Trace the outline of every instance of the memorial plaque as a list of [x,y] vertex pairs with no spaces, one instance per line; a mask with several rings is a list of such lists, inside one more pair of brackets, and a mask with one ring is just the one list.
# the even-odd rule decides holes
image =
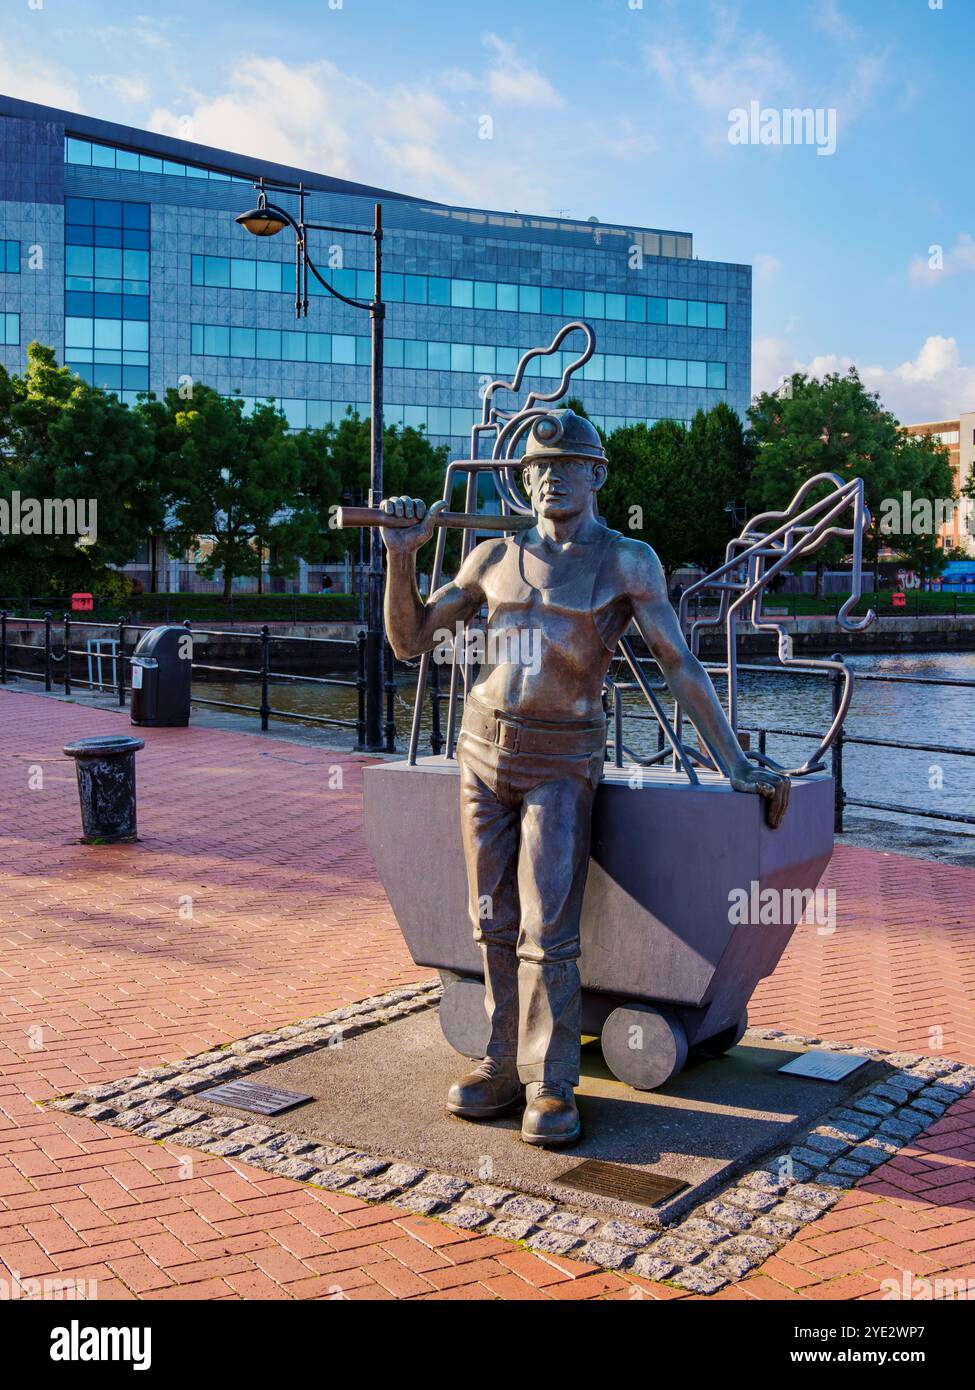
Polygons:
[[555,1183],[625,1202],[651,1207],[657,1206],[687,1187],[687,1182],[662,1174],[652,1173],[600,1160],[586,1160],[551,1179]]
[[292,1109],[313,1099],[311,1095],[283,1090],[247,1080],[237,1080],[222,1084],[200,1093],[200,1098],[224,1105],[258,1114],[275,1115]]
[[868,1062],[869,1058],[850,1054],[830,1053],[819,1051],[809,1051],[793,1059],[779,1068],[780,1072],[801,1077],[834,1083],[841,1081]]

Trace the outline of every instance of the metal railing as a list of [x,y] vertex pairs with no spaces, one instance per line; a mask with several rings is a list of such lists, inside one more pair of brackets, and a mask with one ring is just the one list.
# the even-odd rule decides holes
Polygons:
[[[245,668],[192,661],[192,671],[228,677],[241,677],[260,682],[260,700],[257,704],[207,698],[193,693],[193,704],[259,715],[262,732],[273,719],[355,730],[358,748],[365,748],[367,683],[366,674],[366,634],[360,631],[354,639],[306,637],[272,633],[266,624],[257,632],[192,628],[188,619],[181,625],[194,637],[218,637],[259,643],[256,666]],[[0,609],[0,684],[6,684],[10,675],[43,681],[46,692],[55,690],[55,668],[59,668],[58,683],[67,696],[75,685],[104,690],[104,684],[72,674],[71,657],[89,658],[90,648],[71,647],[72,636],[76,629],[112,629],[117,648],[115,656],[105,656],[105,661],[114,661],[114,688],[120,708],[125,706],[127,693],[126,669],[133,657],[126,649],[127,636],[152,630],[151,626],[121,620],[116,624],[79,619],[66,612],[60,623],[60,651],[55,650],[53,615],[48,611],[42,618],[22,617]],[[278,682],[355,690],[358,710],[354,720],[274,708],[269,701],[272,683]],[[273,643],[310,644],[319,648],[355,649],[355,679],[292,673],[272,669],[271,652]],[[386,716],[384,729],[387,752],[396,752],[395,698],[396,694],[393,654],[387,642],[385,649],[383,692]],[[10,624],[43,628],[43,644],[11,641]],[[11,664],[11,653],[31,652],[40,659],[34,670]]]
[[[192,662],[193,670],[217,675],[246,677],[260,681],[260,700],[257,705],[193,696],[194,704],[258,715],[264,732],[273,719],[356,730],[357,745],[364,746],[366,685],[365,634],[360,632],[355,639],[305,638],[271,634],[266,624],[256,633],[192,628],[187,620],[182,626],[194,636],[213,636],[260,642],[258,666],[246,668]],[[13,676],[43,681],[47,692],[55,690],[55,667],[63,693],[70,695],[74,685],[103,690],[106,684],[72,674],[70,657],[88,658],[89,649],[70,646],[75,629],[112,628],[118,652],[102,659],[115,667],[113,687],[120,707],[125,707],[129,687],[125,674],[132,655],[125,650],[127,635],[152,630],[146,625],[79,620],[66,613],[58,625],[49,611],[43,618],[23,618],[0,610],[0,685]],[[674,756],[675,750],[655,709],[623,711],[623,695],[634,691],[646,696],[648,682],[640,667],[656,664],[652,657],[629,653],[631,670],[643,679],[610,682],[610,757],[621,768],[627,755],[635,765],[650,767]],[[941,811],[855,796],[848,791],[844,778],[844,747],[851,745],[975,758],[975,748],[897,738],[891,739],[847,733],[841,725],[830,750],[830,771],[834,781],[834,829],[842,834],[846,806],[975,826],[975,814]],[[308,643],[326,647],[355,648],[356,674],[354,680],[273,671],[270,652],[273,642]],[[270,702],[271,685],[276,681],[356,690],[357,719],[348,720],[274,708]],[[841,672],[740,662],[738,672],[830,680],[834,719],[842,701],[844,679]],[[822,731],[769,725],[741,725],[737,732],[757,741],[749,749],[754,760],[775,765],[766,752],[768,736],[822,741]],[[442,690],[439,664],[431,661],[429,673],[430,745],[434,755],[443,752],[442,705],[450,696]],[[975,689],[975,679],[960,677],[930,677],[856,671],[857,681]],[[384,664],[385,734],[387,752],[396,752],[396,685],[393,653],[386,643]],[[642,758],[625,745],[623,720],[657,723],[657,753]],[[710,759],[696,747],[681,743],[678,754],[691,781],[696,777],[695,767],[710,767]],[[10,641],[9,623],[44,627],[44,646]],[[11,653],[27,650],[41,659],[34,671],[11,665]],[[723,663],[703,662],[711,677],[728,675]],[[60,627],[60,651],[55,650],[54,626]]]
[[[331,591],[322,594],[300,593],[232,593],[225,602],[219,593],[158,592],[122,599],[95,596],[93,609],[86,611],[102,616],[102,622],[113,624],[123,613],[147,616],[155,626],[183,623],[187,600],[210,609],[212,613],[195,613],[195,620],[207,619],[216,609],[221,614],[217,621],[258,623],[265,619],[269,622],[309,623],[354,621],[357,594]],[[0,606],[11,612],[15,609],[27,618],[66,609],[71,604],[71,595],[46,595],[0,596]],[[336,610],[316,612],[316,608]]]
[[[830,749],[830,772],[834,780],[834,828],[836,833],[843,833],[845,807],[856,807],[975,826],[975,814],[939,811],[849,795],[844,780],[843,752],[846,744],[975,758],[975,749],[935,743],[912,741],[904,738],[890,739],[847,733],[841,723]],[[673,755],[658,722],[658,751],[649,758],[639,758],[623,743],[623,692],[643,691],[643,684],[634,681],[611,683],[611,743],[615,765],[622,768],[625,753],[639,766],[655,766]],[[833,719],[841,708],[845,680],[841,671],[805,670],[772,665],[738,663],[737,670],[776,676],[811,677],[830,680]],[[820,744],[824,733],[805,729],[740,725],[737,734],[757,738],[757,747],[750,749],[750,756],[757,762],[777,766],[767,755],[768,735],[812,740]],[[931,677],[857,671],[855,680],[926,686],[960,687],[975,690],[975,679],[960,677]],[[710,768],[712,762],[695,747],[684,747],[689,763]],[[655,713],[626,711],[625,719],[650,722],[657,720]],[[704,662],[703,666],[712,675],[727,676],[724,663]],[[635,658],[638,663],[657,665],[651,656]],[[842,664],[842,658],[837,653],[830,660]]]

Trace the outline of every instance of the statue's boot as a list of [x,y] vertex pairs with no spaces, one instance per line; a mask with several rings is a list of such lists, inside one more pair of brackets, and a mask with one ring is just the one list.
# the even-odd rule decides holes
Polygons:
[[450,1113],[469,1119],[490,1119],[504,1114],[523,1100],[523,1086],[518,1077],[516,1061],[518,1032],[518,961],[513,947],[481,942],[486,992],[485,1005],[491,1025],[490,1039],[483,1062],[452,1085],[448,1093],[447,1108]]
[[581,1124],[571,1083],[562,1081],[541,1081],[529,1083],[527,1087],[527,1103],[522,1125],[521,1137],[524,1142],[543,1147],[562,1147],[574,1144],[581,1137]]
[[448,1093],[446,1108],[450,1113],[466,1119],[491,1119],[505,1114],[522,1101],[523,1093],[513,1059],[509,1060],[486,1057],[470,1072],[453,1083]]

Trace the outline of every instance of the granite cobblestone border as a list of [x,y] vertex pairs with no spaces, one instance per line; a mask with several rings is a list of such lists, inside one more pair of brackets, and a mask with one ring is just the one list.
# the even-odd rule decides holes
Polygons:
[[177,1063],[140,1069],[136,1076],[93,1086],[50,1102],[51,1107],[126,1129],[152,1140],[173,1140],[183,1146],[247,1163],[274,1174],[428,1216],[460,1228],[519,1242],[538,1253],[565,1256],[708,1295],[747,1275],[803,1228],[823,1215],[855,1184],[929,1127],[953,1103],[975,1089],[975,1068],[946,1059],[836,1043],[769,1030],[748,1030],[752,1038],[863,1056],[895,1068],[892,1074],[827,1113],[788,1148],[768,1158],[664,1229],[611,1218],[565,1204],[338,1145],[316,1143],[269,1125],[194,1110],[193,1094],[259,1069],[356,1036],[438,1003],[441,985],[434,981],[401,988],[274,1031],[258,1033]]

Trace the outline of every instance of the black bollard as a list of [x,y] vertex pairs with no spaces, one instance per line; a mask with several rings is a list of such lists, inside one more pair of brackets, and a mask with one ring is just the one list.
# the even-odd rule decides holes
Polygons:
[[75,759],[82,818],[84,843],[104,843],[131,842],[137,840],[135,753],[145,746],[143,741],[126,735],[107,735],[80,739],[63,747],[64,754]]

